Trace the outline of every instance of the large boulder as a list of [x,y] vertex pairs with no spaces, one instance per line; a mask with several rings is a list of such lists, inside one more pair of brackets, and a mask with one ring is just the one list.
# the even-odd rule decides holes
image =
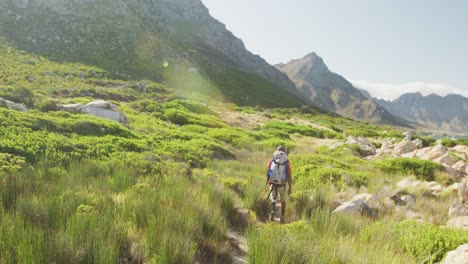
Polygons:
[[86,105],[87,108],[95,108],[104,109],[115,110],[116,108],[117,107],[113,104],[107,101],[102,100],[99,100],[91,102]]
[[115,121],[124,124],[128,123],[126,118],[123,114],[115,110],[110,110],[105,108],[101,108],[91,107],[87,106],[87,107],[83,109],[83,113],[98,117],[99,117]]
[[337,207],[333,212],[334,214],[336,213],[357,214],[365,215],[371,217],[376,217],[378,212],[374,209],[370,207],[363,201],[359,199],[353,201],[353,200],[346,202]]
[[24,106],[24,105],[7,100],[0,98],[0,104],[3,104],[9,108],[11,108],[18,111],[23,112],[27,112],[30,110]]
[[468,204],[468,180],[466,179],[465,179],[461,181],[461,182],[458,186],[458,194],[459,200],[463,203]]
[[425,146],[424,145],[422,140],[418,138],[419,139],[414,140],[413,142],[417,148],[417,149],[421,149]]
[[435,160],[440,157],[445,156],[443,155],[447,154],[447,149],[441,144],[439,144],[431,148],[431,150],[425,156],[421,157],[422,159],[431,160]]
[[468,230],[468,216],[461,216],[459,217],[455,217],[451,219],[448,221],[447,222],[446,226],[449,228],[459,229]]
[[370,209],[363,201],[359,200],[357,201],[351,201],[345,202],[336,208],[333,212],[334,213],[344,213],[357,214],[361,214],[365,208]]
[[396,145],[394,151],[395,154],[400,155],[411,152],[417,149],[417,147],[412,141],[404,140],[403,141]]
[[350,201],[362,201],[371,208],[374,209],[380,210],[383,208],[382,204],[374,195],[366,193],[362,193],[364,194],[359,194],[353,197]]
[[346,144],[356,145],[359,146],[359,153],[364,157],[372,156],[376,154],[376,149],[374,145],[371,142],[364,138],[355,138],[351,136],[349,136],[347,141]]
[[62,110],[71,113],[82,113],[85,106],[83,104],[79,103],[75,104],[69,104],[63,105],[59,107],[59,110]]
[[468,205],[462,202],[457,200],[458,201],[453,202],[450,207],[449,210],[449,219],[452,219],[456,217],[461,217],[468,216]]
[[453,164],[451,168],[460,174],[458,175],[461,176],[468,175],[468,163],[464,161],[460,160]]
[[85,106],[79,103],[75,104],[70,104],[62,105],[59,109],[72,113],[81,113],[103,118],[115,121],[123,124],[127,124],[127,120],[125,116],[117,110],[116,106],[110,102],[102,100],[98,100],[89,103]]
[[458,160],[449,154],[447,153],[443,155],[442,156],[435,159],[433,161],[447,166],[450,167],[454,165]]
[[455,250],[448,252],[444,261],[440,263],[442,264],[464,264],[468,263],[468,244],[465,244],[460,246]]

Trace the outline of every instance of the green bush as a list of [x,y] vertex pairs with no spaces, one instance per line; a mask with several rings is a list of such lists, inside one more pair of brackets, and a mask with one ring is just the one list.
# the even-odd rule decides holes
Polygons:
[[428,224],[422,224],[410,221],[406,221],[396,225],[393,229],[392,232],[395,237],[408,252],[421,259],[423,263],[435,263],[440,262],[448,251],[455,250],[460,245],[468,243],[468,231],[447,229]]
[[467,146],[468,144],[468,138],[460,139],[451,139],[445,138],[441,140],[442,145],[444,145],[446,147],[453,147],[457,145],[463,145]]
[[433,181],[435,178],[435,173],[438,171],[443,169],[443,166],[432,161],[416,159],[399,157],[394,159],[375,162],[374,165],[388,173],[409,174],[413,174],[420,180],[429,181]]

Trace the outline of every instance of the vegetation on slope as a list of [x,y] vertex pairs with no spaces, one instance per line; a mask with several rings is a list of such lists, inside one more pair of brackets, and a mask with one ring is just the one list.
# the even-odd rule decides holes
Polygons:
[[[468,241],[466,233],[456,233],[433,226],[406,223],[400,224],[390,214],[373,220],[364,217],[332,215],[333,197],[338,192],[378,191],[385,181],[394,182],[399,179],[396,173],[415,174],[426,168],[426,164],[416,162],[412,171],[389,171],[368,165],[353,148],[304,147],[309,140],[342,139],[349,135],[360,135],[368,137],[394,137],[397,132],[344,118],[329,115],[311,108],[265,109],[261,107],[236,109],[240,115],[249,113],[261,116],[267,121],[244,127],[231,127],[221,114],[226,105],[208,100],[188,100],[166,85],[147,80],[129,81],[112,79],[105,70],[80,64],[58,63],[2,45],[0,49],[0,97],[26,105],[31,111],[22,113],[0,105],[0,263],[54,262],[59,263],[192,263],[196,262],[229,263],[231,247],[227,234],[229,230],[235,230],[247,236],[249,247],[248,259],[252,263],[430,263],[440,260],[446,252]],[[266,219],[270,205],[266,199],[264,168],[271,152],[280,143],[292,149],[290,157],[294,170],[295,185],[288,209],[288,225],[256,224]],[[110,100],[127,116],[128,126],[92,116],[58,111],[57,106],[68,103],[87,103],[97,99]],[[239,206],[251,211],[249,219],[241,218],[236,211]],[[427,236],[409,235],[428,229]],[[443,205],[450,200],[429,201]],[[393,161],[382,161],[385,166]],[[434,171],[436,179],[441,173]]]

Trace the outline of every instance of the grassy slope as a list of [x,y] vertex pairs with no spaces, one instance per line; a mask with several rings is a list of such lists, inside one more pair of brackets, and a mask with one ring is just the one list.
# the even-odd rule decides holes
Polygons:
[[[111,79],[105,70],[80,64],[57,63],[19,51],[7,46],[0,46],[0,97],[26,104],[31,110],[25,114],[0,106],[0,263],[56,262],[61,263],[80,263],[85,262],[114,263],[118,262],[189,263],[200,261],[226,263],[230,249],[226,233],[231,228],[247,234],[250,250],[248,257],[251,263],[413,263],[426,259],[438,260],[448,250],[468,241],[466,233],[455,234],[430,226],[410,223],[396,224],[393,218],[387,217],[374,221],[359,217],[334,216],[330,214],[333,193],[365,187],[377,193],[385,175],[391,183],[396,180],[394,172],[387,174],[377,167],[370,167],[349,148],[331,150],[325,147],[314,149],[314,155],[303,145],[310,140],[320,138],[342,138],[348,135],[383,136],[383,128],[328,115],[309,108],[287,109],[238,108],[238,114],[249,113],[263,116],[268,122],[241,128],[231,127],[221,117],[220,110],[227,106],[222,103],[214,103],[209,107],[196,101],[180,99],[169,86],[150,81],[126,81]],[[296,182],[288,213],[289,221],[301,221],[285,226],[267,225],[255,227],[255,219],[264,220],[269,205],[264,199],[264,165],[271,150],[280,143],[297,149],[291,156],[294,167]],[[55,111],[55,105],[76,102],[86,103],[95,99],[112,100],[130,121],[128,127],[98,118]],[[238,205],[252,210],[252,218],[243,224],[234,209]],[[307,121],[331,128],[327,130],[311,127]],[[279,248],[286,236],[288,247]],[[299,124],[292,122],[293,118],[305,121]],[[397,134],[389,130],[388,137]],[[139,82],[147,84],[144,90]],[[408,231],[415,230],[409,238]]]

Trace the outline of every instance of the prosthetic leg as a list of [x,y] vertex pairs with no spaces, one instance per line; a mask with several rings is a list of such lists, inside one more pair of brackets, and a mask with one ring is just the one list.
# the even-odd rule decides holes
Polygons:
[[284,224],[285,220],[284,218],[286,209],[286,201],[282,201],[281,204],[281,212],[280,223],[283,224]]
[[277,187],[276,185],[273,185],[271,186],[273,194],[272,201],[272,208],[270,214],[269,221],[274,221],[274,216],[276,209],[277,198],[278,194]]

